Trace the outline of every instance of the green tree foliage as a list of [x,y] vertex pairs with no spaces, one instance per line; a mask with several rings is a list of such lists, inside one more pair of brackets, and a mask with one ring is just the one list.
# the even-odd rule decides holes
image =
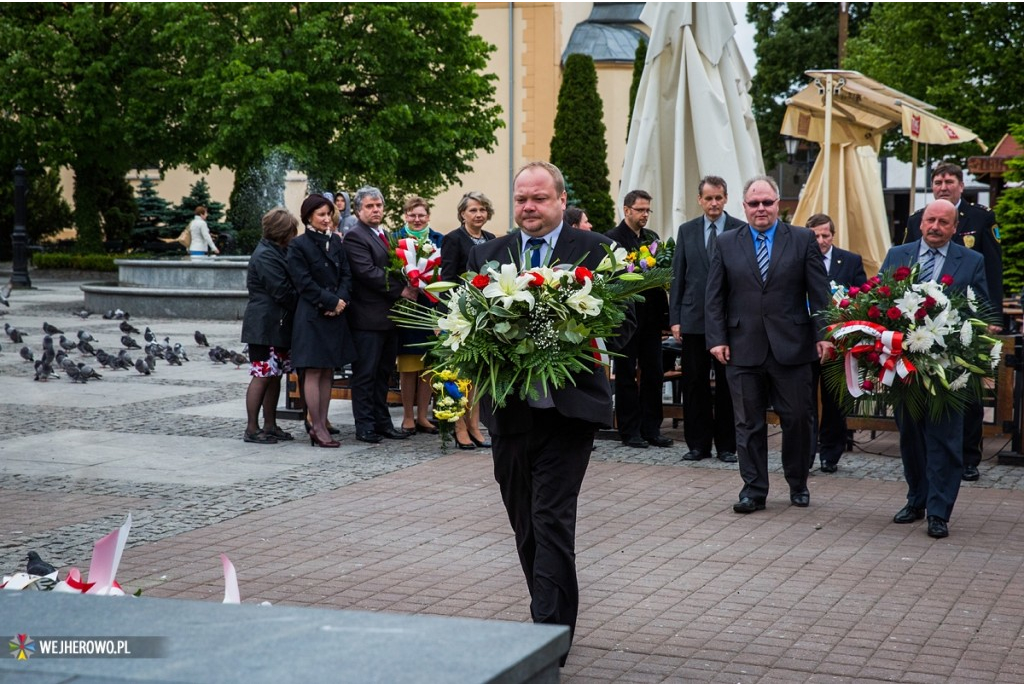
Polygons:
[[[168,91],[175,56],[154,49],[153,38],[163,27],[153,22],[155,4],[90,2],[86,3],[3,3],[0,7],[0,83],[4,83],[4,114],[0,128],[1,155],[37,159],[45,168],[71,167],[74,171],[75,224],[78,230],[80,250],[97,251],[102,247],[104,223],[111,233],[107,238],[122,239],[132,213],[124,204],[124,189],[117,181],[142,160],[173,164],[187,159],[191,135],[177,118],[178,110]],[[113,178],[116,187],[103,186]]]
[[[919,4],[906,3],[876,3],[859,36],[848,42],[848,66],[903,92],[936,106],[939,115],[970,128],[991,146],[1007,132],[1009,125],[1024,123],[1024,71],[1020,66],[1020,57],[1024,52],[1024,6],[1020,3],[965,3]],[[964,162],[967,156],[981,153],[974,143],[944,149],[942,155]],[[909,141],[894,136],[889,147],[905,160],[909,158]]]
[[139,217],[132,187],[123,174],[110,169],[105,169],[97,184],[98,191],[97,204],[102,221],[102,228],[105,239],[104,248],[109,251],[123,252],[131,236],[132,230]]
[[[1024,287],[1024,157],[1019,157],[1007,163],[1011,170],[1006,176],[1006,180],[1016,185],[1004,189],[1000,194],[995,208],[1001,235],[1004,294],[1016,296]],[[1010,132],[1019,141],[1024,139],[1024,123],[1012,126]]]
[[648,45],[647,41],[641,40],[638,45],[635,54],[632,79],[629,96],[629,114],[627,124],[627,140],[628,138],[628,132],[631,125],[632,115],[641,80],[645,65]]
[[575,198],[586,211],[596,230],[603,232],[614,227],[614,203],[611,195],[607,157],[606,129],[603,120],[603,105],[597,90],[597,75],[593,60],[589,55],[575,54],[567,58],[563,72],[551,145],[550,160],[561,170],[572,187]]
[[241,171],[261,166],[274,150],[288,155],[301,172],[351,188],[368,183],[380,187],[393,205],[403,193],[414,192],[430,198],[468,172],[480,149],[492,151],[501,108],[494,104],[494,75],[483,73],[493,47],[471,33],[474,10],[460,3],[185,3],[161,5],[176,21],[166,23],[160,39],[182,50],[181,82],[193,85],[184,114],[185,121],[212,123],[198,150],[201,160]]
[[133,228],[130,241],[132,247],[137,248],[152,246],[162,238],[172,238],[176,236],[170,227],[172,212],[170,202],[159,196],[154,183],[150,178],[145,177],[140,182],[136,190],[136,205],[138,212],[138,218]]
[[[72,225],[71,209],[64,199],[59,174],[56,170],[45,170],[37,163],[23,165],[26,170],[26,230],[29,244],[38,244],[42,239],[56,234]],[[17,162],[13,161],[0,167],[5,172],[0,178],[0,261],[8,261],[12,259],[12,245],[11,240],[14,224],[14,187],[13,168]]]
[[236,172],[235,183],[230,199],[229,221],[238,233],[238,248],[243,253],[251,253],[262,236],[261,220],[265,213],[276,206],[284,204],[284,186],[286,170],[289,165],[287,157],[278,151],[267,156],[262,163],[249,166]]
[[[752,104],[758,127],[765,167],[770,170],[786,157],[780,132],[786,107],[784,101],[807,85],[809,81],[804,72],[811,69],[838,69],[838,3],[798,3],[752,2],[747,4],[747,19],[755,26],[757,67],[751,86]],[[848,35],[856,36],[863,20],[872,10],[873,3],[849,3]],[[890,44],[889,49],[895,54],[903,54],[904,50],[893,50]]]
[[230,223],[221,222],[224,212],[224,204],[213,200],[210,195],[209,186],[204,177],[191,186],[189,195],[182,198],[179,204],[172,209],[169,223],[172,235],[176,236],[187,226],[191,223],[195,215],[195,209],[200,206],[206,207],[208,214],[206,220],[211,233],[222,253],[230,254],[235,242],[235,231]]

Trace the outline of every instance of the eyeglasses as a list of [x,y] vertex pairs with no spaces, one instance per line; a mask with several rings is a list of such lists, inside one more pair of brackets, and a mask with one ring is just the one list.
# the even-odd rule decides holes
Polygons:
[[429,218],[429,215],[423,214],[406,214],[405,217],[409,220],[425,220]]
[[778,198],[768,200],[757,200],[750,202],[744,201],[745,205],[750,208],[769,207],[775,204],[778,200]]
[[653,214],[653,210],[650,208],[642,208],[638,209],[633,207],[626,207],[634,212],[641,214],[649,214],[647,215]]

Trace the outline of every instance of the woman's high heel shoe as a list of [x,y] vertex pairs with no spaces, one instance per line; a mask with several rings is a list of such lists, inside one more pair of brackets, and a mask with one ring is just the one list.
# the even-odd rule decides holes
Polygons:
[[311,445],[323,448],[336,448],[340,447],[340,442],[332,440],[324,441],[317,437],[314,432],[310,431],[309,434]]
[[469,438],[476,447],[485,448],[490,448],[492,445],[490,441],[486,439],[479,439],[475,438],[472,434],[469,434]]

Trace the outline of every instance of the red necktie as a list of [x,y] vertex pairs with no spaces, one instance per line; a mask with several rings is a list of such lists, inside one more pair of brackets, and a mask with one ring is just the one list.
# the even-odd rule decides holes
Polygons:
[[383,243],[384,243],[385,247],[390,249],[390,244],[386,234],[382,231],[378,234]]

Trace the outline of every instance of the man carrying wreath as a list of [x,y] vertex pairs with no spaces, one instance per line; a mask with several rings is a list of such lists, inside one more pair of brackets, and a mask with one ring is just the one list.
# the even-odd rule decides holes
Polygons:
[[[896,408],[896,422],[900,432],[900,451],[908,486],[907,505],[894,516],[894,523],[908,524],[928,517],[927,535],[936,538],[948,537],[948,522],[959,491],[963,466],[963,441],[964,417],[962,413],[948,411],[936,418],[927,413],[919,420],[914,420],[905,406]],[[985,261],[981,254],[950,241],[957,231],[957,209],[950,201],[939,199],[925,207],[921,222],[921,239],[890,248],[881,267],[882,272],[902,267],[919,266],[917,277],[920,282],[946,280],[950,289],[963,292],[971,286],[978,298],[988,303],[989,295],[985,271]]]
[[[494,409],[488,420],[495,477],[515,535],[518,553],[531,596],[531,615],[534,622],[567,625],[573,634],[580,600],[575,564],[575,535],[578,498],[598,429],[612,425],[612,393],[604,366],[596,364],[573,376],[573,382],[532,399],[522,399],[518,393],[510,394],[505,405]],[[601,234],[564,226],[562,221],[566,203],[565,181],[559,169],[547,162],[532,162],[520,169],[514,180],[514,219],[521,230],[474,247],[469,254],[468,270],[479,273],[487,261],[516,265],[520,269],[543,265],[576,264],[595,271],[613,242]],[[636,327],[633,312],[629,311],[617,338],[604,341],[610,351],[620,350]]]

